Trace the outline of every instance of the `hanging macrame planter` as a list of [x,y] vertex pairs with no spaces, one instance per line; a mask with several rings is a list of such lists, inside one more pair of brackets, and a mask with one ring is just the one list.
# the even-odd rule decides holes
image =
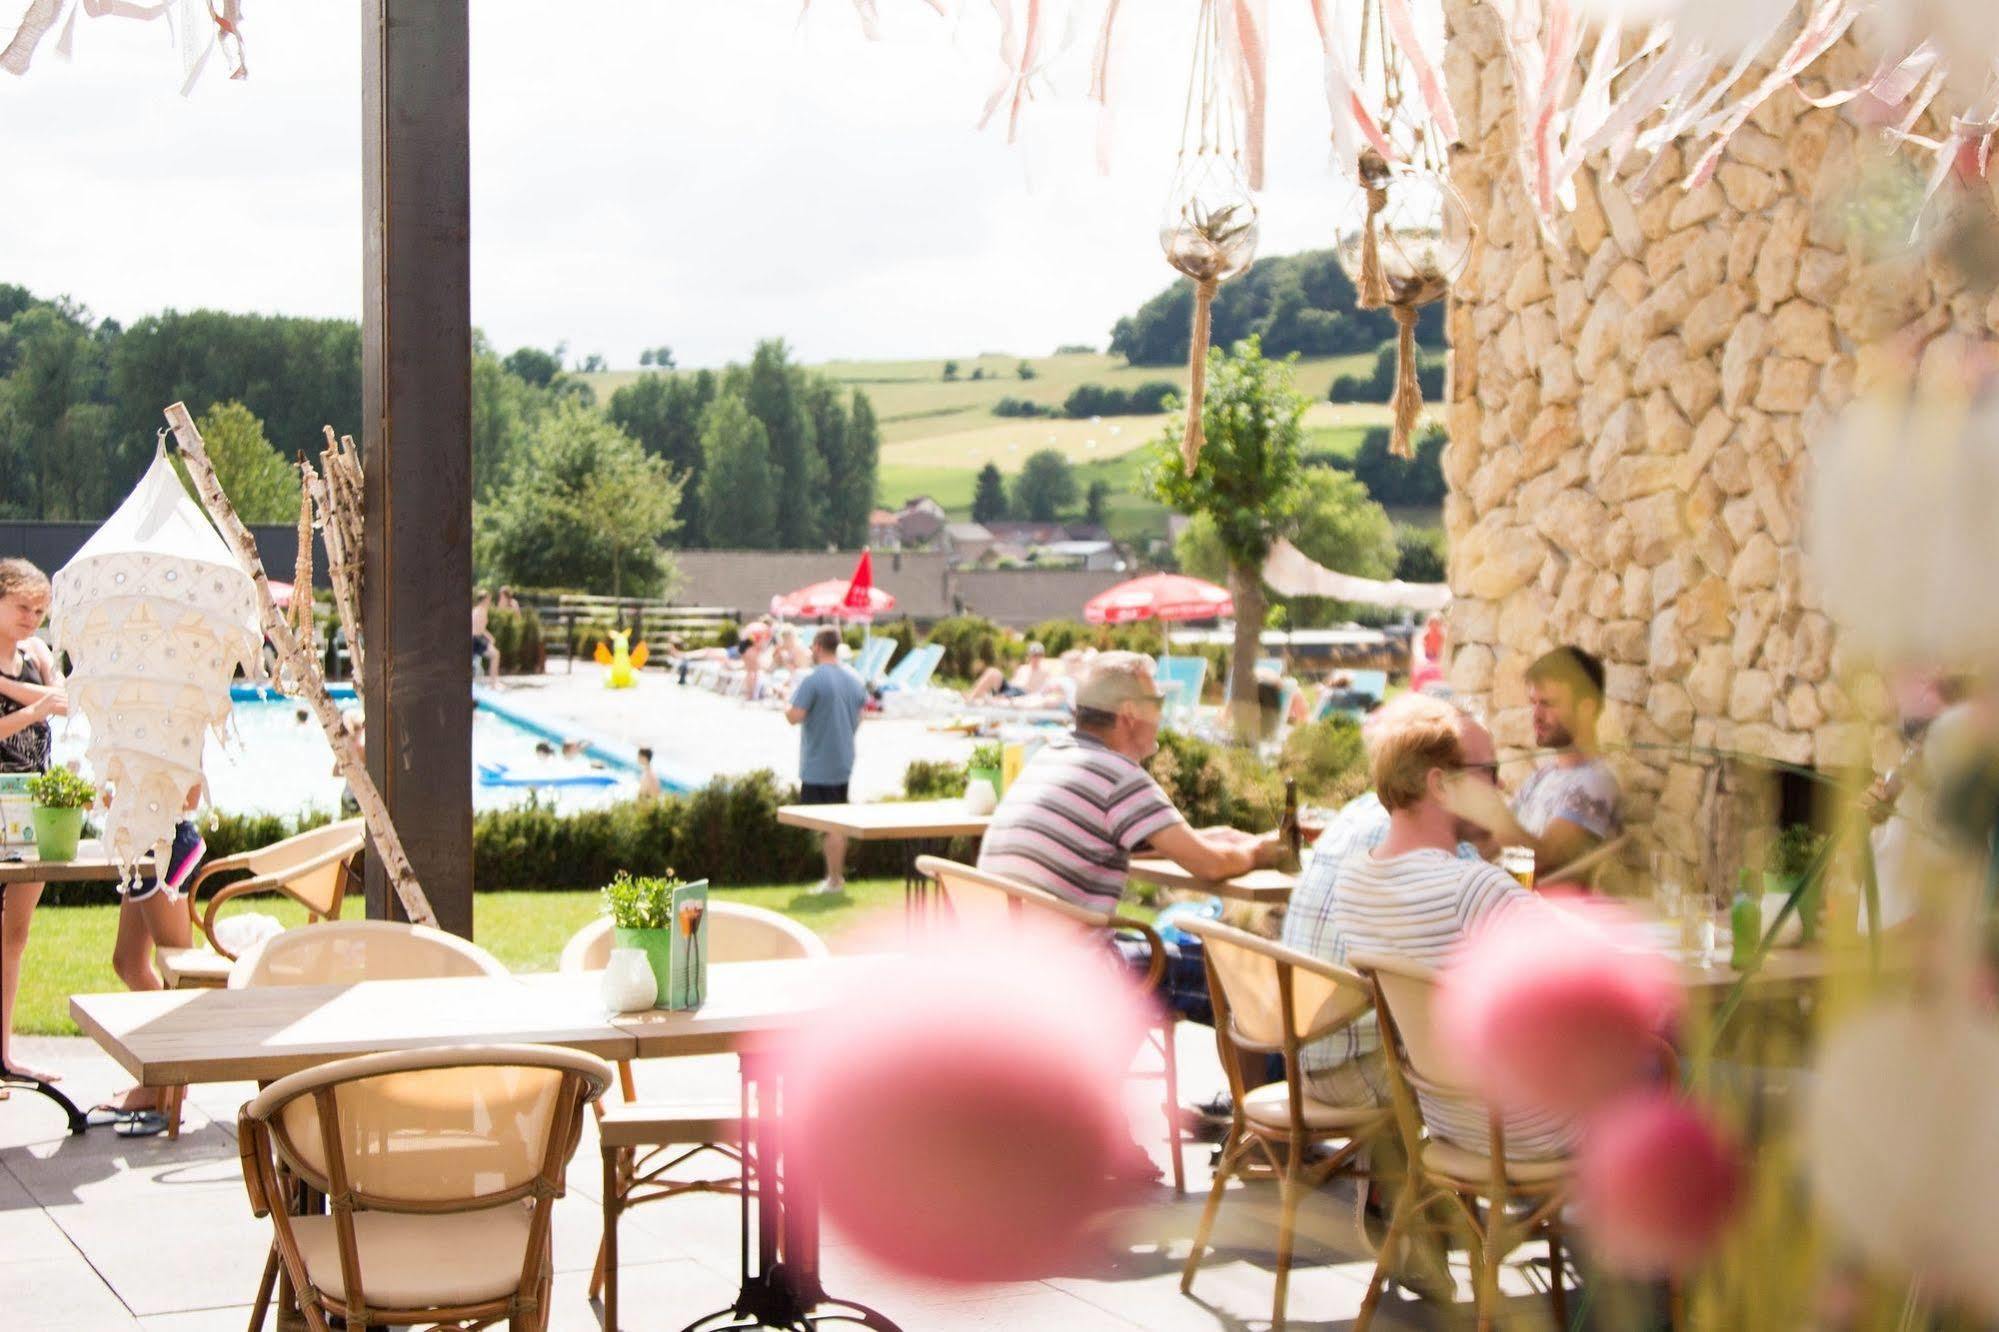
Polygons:
[[1219,283],[1244,271],[1254,259],[1258,237],[1258,214],[1244,169],[1240,141],[1223,83],[1225,5],[1219,0],[1203,0],[1177,166],[1160,231],[1160,243],[1170,265],[1193,281],[1195,295],[1190,339],[1189,378],[1182,455],[1188,473],[1194,470],[1204,438],[1202,420],[1213,299]]
[[1400,457],[1412,457],[1414,433],[1423,409],[1415,328],[1423,306],[1446,297],[1469,261],[1469,229],[1462,203],[1441,173],[1391,165],[1375,148],[1364,148],[1357,166],[1364,211],[1339,237],[1337,251],[1342,264],[1355,284],[1361,309],[1388,308],[1397,322],[1397,370],[1390,404],[1393,411],[1391,451]]

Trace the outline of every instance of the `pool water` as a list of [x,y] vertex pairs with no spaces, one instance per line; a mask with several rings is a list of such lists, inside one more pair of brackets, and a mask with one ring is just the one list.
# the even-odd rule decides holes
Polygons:
[[[234,705],[233,733],[225,745],[209,736],[204,759],[214,807],[225,812],[294,815],[307,810],[336,813],[343,780],[334,774],[332,752],[317,721],[304,704],[292,699],[238,699]],[[633,797],[637,778],[631,770],[581,757],[537,756],[536,745],[546,738],[481,705],[473,712],[472,745],[474,762],[473,809],[506,808],[533,800],[565,812],[603,806]],[[88,739],[88,724],[80,717],[55,720],[55,760],[83,759]],[[613,778],[604,785],[494,785],[478,779],[478,766],[505,766],[510,776],[531,779]],[[342,707],[354,705],[350,698],[335,700]]]

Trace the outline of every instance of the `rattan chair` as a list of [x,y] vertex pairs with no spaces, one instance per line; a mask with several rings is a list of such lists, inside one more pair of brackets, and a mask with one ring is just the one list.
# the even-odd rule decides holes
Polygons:
[[261,942],[236,961],[228,977],[228,989],[258,986],[343,984],[367,980],[509,975],[507,969],[487,952],[468,941],[437,929],[387,921],[335,921],[289,930]]
[[[551,1205],[563,1193],[565,1169],[578,1144],[585,1102],[596,1100],[610,1083],[611,1068],[595,1056],[551,1047],[495,1045],[368,1054],[288,1076],[267,1087],[243,1107],[237,1124],[244,1179],[254,1213],[273,1221],[275,1244],[311,1332],[326,1332],[334,1318],[350,1328],[411,1324],[485,1327],[504,1318],[515,1329],[546,1329],[552,1278]],[[330,1209],[326,1215],[295,1215],[288,1204],[294,1180],[326,1195]],[[269,1286],[261,1291],[251,1327],[261,1325]]]
[[1514,1160],[1507,1157],[1504,1122],[1496,1111],[1487,1110],[1488,1140],[1484,1154],[1425,1133],[1416,1093],[1470,1097],[1471,1078],[1435,1034],[1432,1020],[1439,972],[1426,964],[1383,954],[1355,953],[1347,960],[1373,987],[1382,1047],[1388,1054],[1395,1118],[1409,1158],[1409,1170],[1355,1325],[1356,1332],[1365,1332],[1376,1310],[1399,1238],[1425,1224],[1441,1203],[1453,1213],[1453,1228],[1468,1231],[1472,1242],[1474,1310],[1480,1332],[1490,1330],[1497,1312],[1499,1267],[1507,1255],[1524,1243],[1541,1238],[1548,1247],[1549,1293],[1555,1326],[1567,1327],[1561,1218],[1572,1188],[1572,1160]]
[[[1343,1173],[1365,1189],[1366,1171],[1353,1163],[1368,1142],[1390,1126],[1390,1110],[1377,1106],[1350,1107],[1315,1099],[1305,1088],[1299,1055],[1303,1046],[1341,1031],[1368,1011],[1373,993],[1359,974],[1227,925],[1196,918],[1179,922],[1179,927],[1201,938],[1221,1062],[1228,1075],[1234,1113],[1180,1285],[1189,1294],[1229,1181],[1252,1156],[1260,1156],[1279,1178],[1280,1206],[1272,1328],[1284,1328],[1297,1207],[1305,1194]],[[1286,1080],[1250,1089],[1242,1082],[1243,1055],[1284,1055]],[[1312,1160],[1311,1151],[1322,1144],[1335,1148],[1322,1159]]]
[[[1149,966],[1141,982],[1146,989],[1157,989],[1163,982],[1167,958],[1163,942],[1154,927],[1134,919],[1077,905],[1033,886],[938,857],[922,855],[915,864],[920,875],[935,881],[947,909],[961,925],[976,925],[993,930],[1003,929],[1023,911],[1034,911],[1088,931],[1135,930],[1143,936],[1149,948]],[[1180,1116],[1174,1032],[1176,1017],[1162,1006],[1160,1019],[1149,1034],[1148,1041],[1162,1058],[1161,1074],[1143,1073],[1133,1076],[1162,1078],[1174,1192],[1184,1193],[1183,1128]]]
[[[358,882],[365,835],[362,820],[356,819],[321,826],[256,850],[214,860],[203,865],[185,892],[191,939],[198,934],[203,943],[192,947],[156,950],[160,972],[167,988],[223,987],[237,956],[216,938],[216,914],[224,903],[251,894],[273,892],[290,899],[306,909],[310,923],[338,918],[347,892]],[[202,910],[196,910],[203,885],[220,874],[246,872],[248,876],[214,889]]]
[[[633,1206],[697,1192],[740,1193],[743,1187],[742,1120],[747,1108],[741,1104],[637,1102],[629,1061],[618,1061],[617,1071],[624,1104],[596,1104],[603,1169],[603,1232],[589,1288],[591,1298],[603,1297],[603,1326],[614,1331],[618,1325],[617,1232],[621,1214]],[[711,898],[708,905],[708,958],[712,964],[827,956],[827,947],[812,931],[780,914],[757,907]],[[564,972],[600,971],[607,965],[614,938],[609,918],[598,918],[578,931],[565,945],[560,964]],[[733,1178],[673,1178],[679,1167],[705,1154],[719,1156],[732,1164]]]

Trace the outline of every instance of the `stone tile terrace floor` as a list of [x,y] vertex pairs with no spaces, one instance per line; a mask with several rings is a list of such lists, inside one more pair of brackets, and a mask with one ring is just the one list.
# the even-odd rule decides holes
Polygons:
[[[243,1329],[270,1236],[269,1223],[252,1217],[240,1181],[233,1120],[252,1087],[234,1083],[192,1089],[183,1137],[125,1140],[102,1128],[75,1139],[62,1135],[54,1107],[21,1091],[0,1105],[0,1326],[40,1332],[105,1332],[137,1328],[178,1332]],[[1277,1188],[1268,1182],[1237,1186],[1226,1198],[1212,1253],[1189,1299],[1177,1283],[1207,1188],[1207,1147],[1188,1149],[1189,1194],[1176,1200],[1167,1188],[1117,1217],[1100,1254],[1071,1274],[1040,1281],[975,1288],[935,1287],[886,1273],[829,1232],[822,1266],[829,1291],[873,1305],[911,1332],[1030,1328],[1051,1332],[1103,1332],[1123,1328],[1233,1332],[1269,1325]],[[737,1203],[728,1197],[692,1195],[628,1212],[622,1224],[624,1326],[674,1330],[731,1302],[738,1274]],[[1327,1192],[1306,1203],[1289,1301],[1290,1327],[1306,1332],[1350,1327],[1371,1269],[1353,1235],[1351,1194]],[[586,1131],[556,1211],[553,1329],[599,1329],[602,1317],[585,1293],[599,1235],[599,1166],[594,1134]],[[24,1037],[21,1053],[35,1065],[65,1069],[64,1086],[85,1107],[126,1085],[122,1071],[86,1040]],[[640,1094],[733,1097],[734,1061],[711,1057],[640,1065]],[[1208,1029],[1182,1025],[1180,1046],[1189,1095],[1202,1096],[1221,1083]],[[1375,1325],[1393,1330],[1455,1323],[1394,1290]],[[1502,1278],[1513,1307],[1539,1325],[1547,1308],[1518,1269]],[[1158,1114],[1134,1103],[1134,1131],[1164,1159]],[[1462,1254],[1453,1255],[1463,1300],[1470,1299]],[[1031,1152],[1030,1142],[1001,1148]]]

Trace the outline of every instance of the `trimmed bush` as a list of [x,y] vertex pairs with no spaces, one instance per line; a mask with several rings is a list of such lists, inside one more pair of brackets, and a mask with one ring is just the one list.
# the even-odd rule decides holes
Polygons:
[[1301,794],[1320,804],[1339,805],[1359,794],[1369,786],[1368,768],[1359,723],[1343,715],[1293,728],[1287,736],[1277,765],[1282,774],[1297,780]]
[[542,621],[534,608],[524,607],[518,611],[494,609],[489,612],[488,627],[500,655],[501,669],[506,674],[540,673],[545,668],[546,654]]
[[1274,828],[1282,811],[1282,779],[1256,759],[1252,752],[1213,744],[1178,732],[1160,731],[1160,749],[1146,765],[1186,818],[1195,827],[1225,825],[1253,832],[1264,832]]
[[905,770],[904,787],[905,795],[912,800],[926,800],[956,798],[964,796],[968,781],[968,772],[965,764],[939,760],[916,759],[911,761]]

